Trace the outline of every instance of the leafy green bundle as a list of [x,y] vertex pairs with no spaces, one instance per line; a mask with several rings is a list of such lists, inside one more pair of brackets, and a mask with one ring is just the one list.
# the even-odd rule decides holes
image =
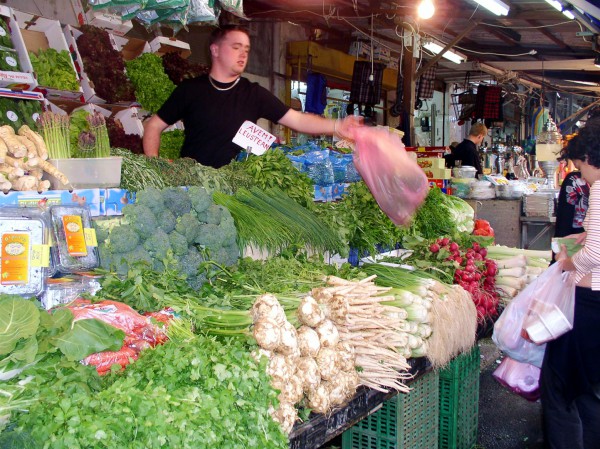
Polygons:
[[215,202],[228,208],[234,218],[238,232],[238,241],[241,247],[250,245],[260,249],[275,253],[293,245],[309,248],[318,251],[329,251],[333,253],[344,253],[346,249],[339,236],[312,212],[299,204],[277,188],[262,190],[258,188],[249,189],[238,189],[234,196],[228,196],[219,192],[214,193]]
[[135,95],[136,99],[144,109],[152,113],[156,113],[170,95],[175,88],[175,85],[164,72],[161,57],[152,53],[145,53],[137,58],[126,62],[127,74],[135,89]]
[[37,75],[39,84],[43,86],[61,90],[74,91],[78,91],[80,88],[70,54],[67,50],[58,51],[52,48],[44,50],[39,50],[37,55],[31,51],[29,54],[33,68]]

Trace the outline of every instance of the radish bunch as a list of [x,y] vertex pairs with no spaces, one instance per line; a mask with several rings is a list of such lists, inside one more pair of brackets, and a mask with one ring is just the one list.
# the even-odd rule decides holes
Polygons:
[[495,287],[495,277],[497,273],[497,264],[492,260],[487,258],[487,249],[474,241],[469,248],[465,249],[460,247],[458,243],[452,241],[448,238],[441,238],[429,245],[429,250],[433,253],[447,254],[444,260],[453,262],[456,268],[454,272],[454,283],[459,285],[470,293],[477,308],[479,322],[483,322],[487,318],[495,318],[498,313],[498,297]]

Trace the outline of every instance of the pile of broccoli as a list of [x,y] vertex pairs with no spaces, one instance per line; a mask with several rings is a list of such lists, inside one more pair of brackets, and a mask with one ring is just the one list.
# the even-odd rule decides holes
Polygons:
[[148,188],[137,193],[135,203],[123,207],[123,223],[110,229],[106,240],[99,245],[101,266],[125,276],[131,265],[141,261],[146,262],[158,271],[163,271],[166,258],[171,259],[179,271],[187,276],[188,283],[195,289],[199,289],[206,280],[206,275],[198,270],[203,262],[210,260],[222,265],[229,266],[237,262],[239,255],[239,248],[236,241],[237,233],[233,218],[227,209],[214,203],[211,194],[202,187],[193,186],[186,190],[174,187],[164,189]]

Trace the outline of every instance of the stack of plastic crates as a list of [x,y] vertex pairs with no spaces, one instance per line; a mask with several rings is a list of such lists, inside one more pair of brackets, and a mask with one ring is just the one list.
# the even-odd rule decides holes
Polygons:
[[443,369],[439,371],[439,449],[470,449],[477,443],[480,360],[480,353],[479,348],[476,344],[473,349],[466,353],[461,354],[454,359]]
[[436,449],[438,445],[439,373],[431,371],[409,384],[411,391],[407,394],[400,393],[384,403],[381,409],[359,422],[342,435],[342,449]]

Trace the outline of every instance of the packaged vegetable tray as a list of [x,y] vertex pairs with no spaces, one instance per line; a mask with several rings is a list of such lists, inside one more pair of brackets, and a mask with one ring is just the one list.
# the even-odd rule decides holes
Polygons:
[[56,249],[54,262],[58,271],[62,273],[76,273],[93,269],[99,267],[99,257],[89,207],[76,205],[55,205],[50,207],[50,212]]
[[45,287],[45,283],[48,273],[48,251],[43,248],[47,243],[47,226],[43,219],[27,216],[27,211],[23,208],[23,214],[18,216],[0,208],[0,293],[20,295],[26,297],[36,296],[42,293]]

